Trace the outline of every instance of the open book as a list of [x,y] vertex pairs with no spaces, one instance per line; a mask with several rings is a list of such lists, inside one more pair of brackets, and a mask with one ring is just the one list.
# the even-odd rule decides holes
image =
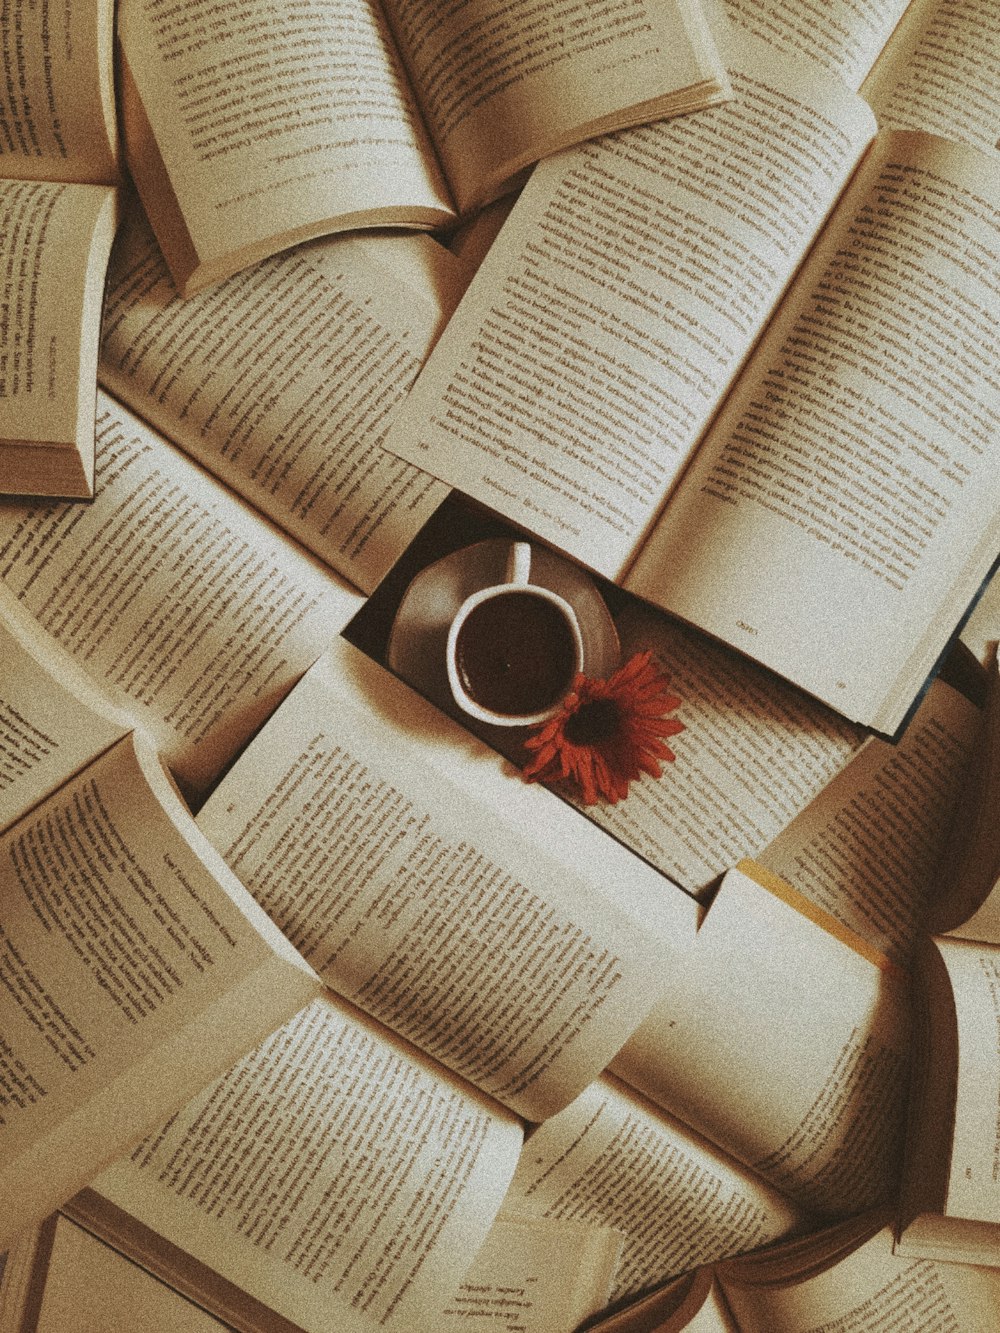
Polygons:
[[[425,759],[406,732],[421,702],[390,678],[376,708],[362,713],[344,683],[355,654],[322,658],[293,690],[215,789],[198,822],[257,900],[324,978],[329,991],[99,1179],[74,1205],[75,1214],[116,1237],[138,1234],[152,1253],[173,1246],[284,1317],[310,1330],[330,1327],[368,1328],[367,1317],[408,1330],[442,1307],[489,1232],[519,1160],[524,1120],[541,1120],[568,1104],[595,1078],[648,1012],[693,928],[694,903],[612,844],[586,877],[570,869],[570,856],[488,810]],[[525,788],[540,815],[561,803],[541,789]]]
[[0,1249],[22,1227],[39,1220],[320,990],[315,975],[245,890],[196,826],[148,741],[95,701],[92,709],[67,673],[38,653],[32,629],[4,607],[0,609],[0,796],[6,828],[0,835],[0,880],[2,887],[0,1041]]
[[345,236],[303,244],[182,302],[151,232],[137,208],[128,211],[114,249],[109,270],[99,370],[102,386],[318,557],[364,591],[371,591],[448,491],[438,480],[378,449],[381,437],[467,282],[467,269],[445,248],[424,235]]
[[707,1259],[751,1249],[818,1218],[848,1214],[891,1198],[897,1185],[906,1087],[908,1015],[903,977],[868,945],[803,901],[789,886],[747,861],[727,875],[693,942],[670,972],[668,992],[613,1061],[608,1074],[531,1134],[508,1197],[509,1207],[545,1218],[573,1218],[617,1227],[626,1237],[614,1298],[637,1294]]
[[1000,17],[992,6],[973,0],[878,0],[877,4],[859,6],[852,0],[835,0],[807,10],[796,0],[723,0],[732,25],[734,49],[747,33],[770,45],[779,55],[809,58],[860,91],[876,112],[880,125],[898,128],[920,128],[988,151],[997,149],[1000,128]]
[[823,705],[736,652],[632,598],[615,617],[623,659],[650,649],[682,702],[675,713],[686,729],[671,742],[678,758],[657,779],[645,774],[631,785],[626,801],[580,808],[590,818],[691,893],[704,898],[727,869],[745,857],[760,858],[772,842],[814,798],[819,798],[862,743],[862,731]]
[[899,964],[905,965],[938,885],[939,862],[970,759],[982,729],[982,713],[976,702],[943,678],[935,680],[894,745],[874,735],[861,742],[859,731],[822,705],[722,645],[640,603],[629,603],[616,617],[624,656],[651,647],[682,702],[676,713],[686,728],[672,743],[678,757],[658,779],[643,775],[620,804],[584,807],[586,815],[691,892],[704,898],[726,868],[747,856],[759,860]]
[[869,105],[817,66],[780,58],[745,35],[733,79],[739,100],[692,117],[608,136],[541,163],[510,214],[387,436],[387,447],[466,492],[622,586],[752,656],[855,721],[892,734],[903,721],[1000,548],[997,461],[988,442],[996,425],[994,305],[1000,160],[980,150],[920,132],[877,130]]
[[772,1246],[756,1254],[702,1268],[592,1326],[594,1333],[777,1333],[826,1333],[834,1329],[958,1329],[985,1333],[1000,1322],[1000,1275],[981,1268],[952,1266],[898,1257],[893,1252],[893,1232],[884,1211],[864,1214],[822,1231]]
[[730,96],[727,78],[697,0],[637,0],[605,9],[568,0],[558,5],[519,7],[483,0],[457,6],[409,5],[396,0],[358,0],[348,8],[319,10],[301,1],[277,10],[268,0],[243,0],[209,25],[195,9],[129,0],[119,12],[123,113],[129,165],[175,278],[185,295],[296,242],[335,230],[390,225],[437,226],[488,201],[512,186],[526,167],[549,153],[603,132],[704,107]]
[[0,119],[0,375],[0,493],[90,497],[94,479],[94,401],[98,335],[104,278],[115,222],[118,147],[112,61],[113,0],[87,0],[51,13],[48,6],[6,6],[0,14],[0,34],[7,76]]
[[[187,1260],[174,1268],[168,1259],[143,1251],[144,1267],[129,1255],[139,1251],[138,1233],[129,1234],[120,1250],[62,1214],[58,1214],[19,1235],[0,1277],[0,1332],[5,1333],[65,1333],[72,1328],[109,1330],[140,1329],[153,1333],[224,1333],[235,1328],[243,1333],[298,1333],[299,1327]],[[464,1333],[476,1318],[498,1333],[571,1333],[580,1323],[604,1307],[619,1240],[608,1230],[575,1223],[547,1223],[501,1213],[457,1290],[434,1317],[433,1333]]]
[[950,828],[960,803],[962,787],[981,740],[985,720],[980,706],[942,678],[935,680],[896,745],[873,736],[757,858],[818,908],[829,913],[900,967],[908,967],[927,915],[947,896]]
[[[87,507],[69,503],[7,504],[0,509],[0,580],[44,632],[34,652],[42,663],[60,646],[108,703],[150,736],[189,801],[202,795],[293,684],[334,638],[353,599],[324,569],[217,482],[103,393],[98,400],[98,496]],[[40,713],[33,721],[44,733],[59,725],[72,732],[73,716]]]
[[[419,699],[381,673],[376,712],[354,718],[344,682],[372,665],[342,645],[338,671],[326,658],[308,673],[228,773],[200,813],[201,825],[257,898],[326,979],[332,990],[81,1195],[78,1214],[114,1236],[138,1235],[156,1254],[171,1245],[306,1328],[322,1327],[316,1310],[334,1286],[347,1305],[412,1328],[421,1300],[436,1301],[480,1245],[500,1204],[542,1219],[610,1226],[627,1236],[616,1292],[643,1291],[699,1262],[752,1248],[806,1223],[814,1210],[835,1211],[883,1197],[892,1185],[905,1062],[905,1006],[885,961],[760,872],[729,874],[696,936],[691,929],[690,902],[638,862],[609,879],[617,904],[602,890],[595,862],[586,882],[568,869],[579,838],[559,869],[521,833],[475,816],[474,802],[415,757],[407,729],[425,725]],[[392,1255],[391,1269],[378,1284],[368,1256],[338,1237],[376,1235],[375,1249]],[[414,1252],[399,1245],[413,1211],[439,1220]],[[645,1191],[621,1187],[652,1154],[658,1166]],[[630,1029],[635,1031],[614,1062],[615,1076],[592,1081]],[[522,1148],[522,1126],[511,1112],[542,1122]],[[515,787],[527,800],[556,801],[539,788]]]
[[1000,679],[994,662],[983,743],[954,826],[953,853],[942,862],[940,892],[926,918],[932,933],[918,953],[915,1079],[907,1144],[897,1247],[901,1254],[1000,1266],[1000,1184],[997,1166],[1000,1144],[996,1112],[1000,1094],[1000,830],[996,814],[1000,797]]

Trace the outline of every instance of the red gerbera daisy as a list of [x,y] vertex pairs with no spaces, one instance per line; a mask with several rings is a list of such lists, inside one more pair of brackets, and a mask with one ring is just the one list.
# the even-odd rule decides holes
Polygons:
[[676,709],[681,701],[669,691],[669,682],[653,662],[651,651],[635,654],[629,661],[605,681],[578,674],[558,714],[541,725],[523,744],[535,754],[523,771],[528,780],[569,781],[579,787],[585,804],[593,804],[602,798],[613,804],[627,795],[629,783],[645,772],[657,778],[662,773],[660,760],[673,761],[676,756],[661,738],[682,732],[684,723],[664,715]]

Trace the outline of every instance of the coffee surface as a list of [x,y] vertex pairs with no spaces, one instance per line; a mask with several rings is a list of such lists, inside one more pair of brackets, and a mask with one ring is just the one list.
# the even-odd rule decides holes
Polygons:
[[496,595],[474,607],[460,627],[456,641],[456,664],[462,685],[470,697],[485,708],[502,715],[533,714],[555,704],[568,692],[576,669],[576,641],[570,624],[556,605],[530,591],[515,591]]

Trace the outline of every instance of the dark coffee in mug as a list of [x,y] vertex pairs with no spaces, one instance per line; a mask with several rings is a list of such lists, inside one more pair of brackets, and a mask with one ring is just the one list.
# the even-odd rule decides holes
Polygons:
[[468,695],[483,708],[504,715],[535,714],[558,702],[569,690],[578,664],[575,634],[559,606],[525,588],[497,594],[473,607],[459,629],[455,646],[455,660],[460,681]]

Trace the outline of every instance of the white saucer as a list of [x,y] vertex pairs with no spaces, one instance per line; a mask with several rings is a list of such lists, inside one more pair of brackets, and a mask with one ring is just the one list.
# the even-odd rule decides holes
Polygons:
[[[445,651],[449,625],[462,602],[474,591],[504,581],[510,540],[495,537],[455,551],[421,570],[410,583],[398,607],[388,639],[386,658],[389,668],[443,710],[503,753],[519,750],[523,729],[479,724],[459,709],[453,698],[447,678]],[[583,673],[602,679],[620,665],[620,646],[612,617],[594,581],[584,569],[547,548],[532,543],[531,581],[560,594],[575,609],[583,640]]]

